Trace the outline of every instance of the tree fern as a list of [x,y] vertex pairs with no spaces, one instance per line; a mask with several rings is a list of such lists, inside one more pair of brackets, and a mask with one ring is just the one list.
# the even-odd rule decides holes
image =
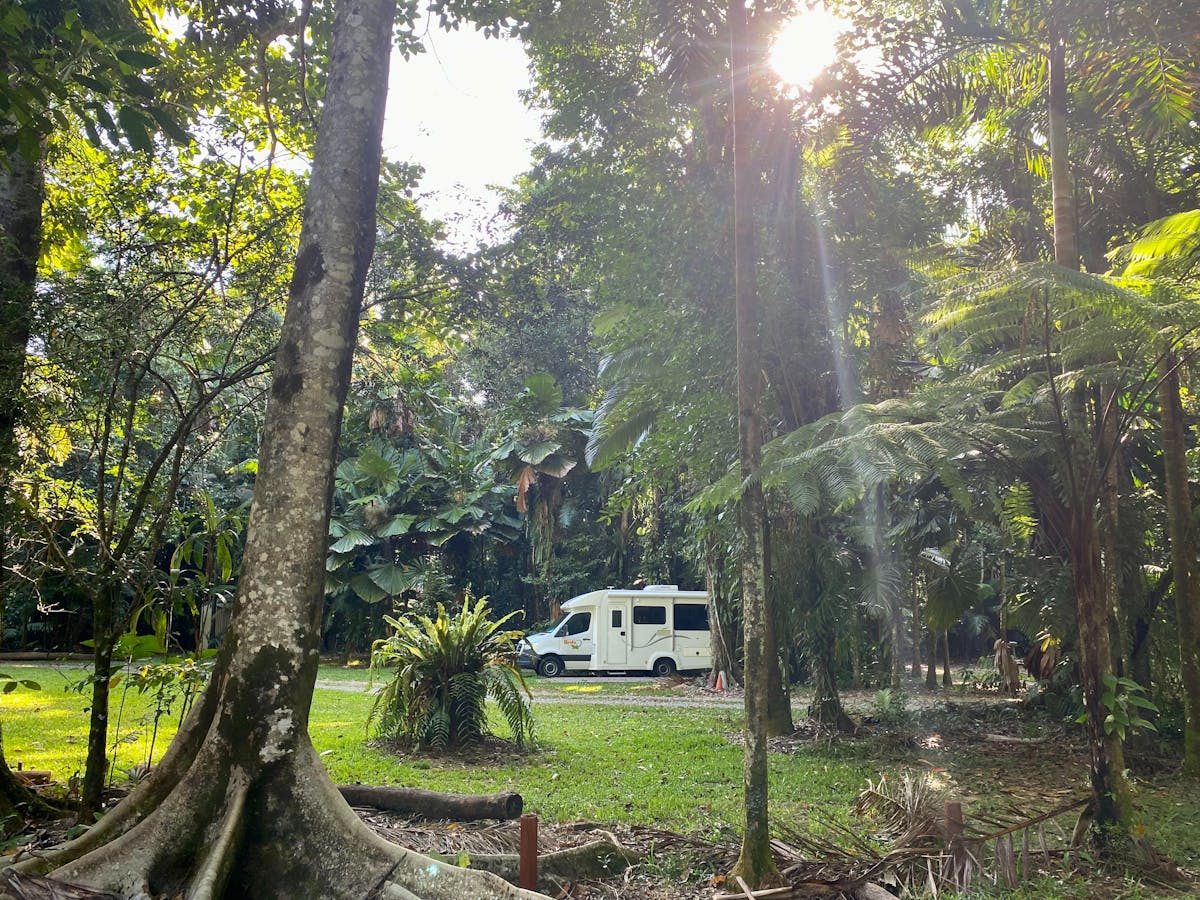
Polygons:
[[516,613],[492,621],[484,597],[473,601],[469,594],[460,612],[451,616],[440,603],[434,617],[420,615],[396,619],[384,616],[394,633],[373,645],[372,673],[394,665],[394,673],[375,700],[367,725],[377,735],[394,738],[416,747],[435,748],[470,745],[489,733],[486,700],[494,699],[519,745],[525,745],[533,739],[533,722],[524,681],[514,664],[515,644],[523,632],[502,628]]

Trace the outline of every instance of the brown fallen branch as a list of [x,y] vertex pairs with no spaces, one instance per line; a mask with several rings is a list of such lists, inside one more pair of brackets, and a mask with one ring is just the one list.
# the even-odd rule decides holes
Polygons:
[[1044,738],[1025,738],[989,733],[985,733],[981,735],[984,742],[1007,744],[1030,745],[1036,745],[1044,743]]
[[355,784],[338,786],[338,790],[350,805],[420,816],[424,818],[460,821],[474,821],[484,819],[517,819],[521,814],[524,805],[521,795],[513,792],[504,792],[491,795],[464,795],[444,793],[414,788],[376,786]]
[[[538,889],[544,891],[557,890],[564,881],[607,878],[624,871],[639,861],[640,856],[627,848],[608,840],[596,840],[574,847],[538,856]],[[469,868],[491,872],[515,884],[519,875],[519,856],[515,854],[482,854],[469,857]]]
[[793,886],[755,890],[749,889],[741,878],[737,878],[738,882],[742,889],[735,893],[716,893],[712,900],[752,900],[761,900],[761,898],[779,898],[795,896],[795,891]]

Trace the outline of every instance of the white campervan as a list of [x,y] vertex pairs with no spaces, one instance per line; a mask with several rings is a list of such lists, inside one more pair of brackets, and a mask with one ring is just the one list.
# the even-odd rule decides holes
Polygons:
[[708,612],[708,594],[700,591],[680,591],[676,585],[653,585],[640,590],[604,589],[581,595],[562,603],[563,616],[546,631],[527,636],[522,644],[518,663],[550,678],[566,671],[615,671],[648,670],[661,677],[677,670],[697,670],[709,668],[712,662]]

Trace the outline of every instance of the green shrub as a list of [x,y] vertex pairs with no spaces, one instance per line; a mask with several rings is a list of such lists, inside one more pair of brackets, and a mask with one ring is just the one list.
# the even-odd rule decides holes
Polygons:
[[908,698],[903,689],[886,687],[877,691],[872,697],[872,715],[883,725],[895,727],[905,725],[910,721],[911,717],[908,707]]
[[476,742],[488,733],[486,699],[493,699],[510,727],[515,742],[522,747],[533,739],[533,723],[527,686],[515,664],[515,644],[524,633],[501,628],[514,614],[493,621],[489,619],[486,599],[466,597],[462,610],[452,617],[440,603],[434,619],[421,615],[396,619],[384,617],[395,633],[373,644],[372,673],[393,665],[396,672],[374,703],[368,722],[378,736],[394,738],[419,748],[458,747]]

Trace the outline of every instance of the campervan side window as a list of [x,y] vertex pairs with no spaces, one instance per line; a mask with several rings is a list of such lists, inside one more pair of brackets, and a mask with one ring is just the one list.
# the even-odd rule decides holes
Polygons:
[[587,612],[574,614],[566,623],[559,636],[567,636],[579,634],[589,631],[590,625],[591,613]]
[[674,603],[674,628],[678,631],[710,631],[707,608],[706,604],[686,603],[678,603]]
[[666,606],[635,606],[633,610],[633,624],[662,625],[666,624]]

